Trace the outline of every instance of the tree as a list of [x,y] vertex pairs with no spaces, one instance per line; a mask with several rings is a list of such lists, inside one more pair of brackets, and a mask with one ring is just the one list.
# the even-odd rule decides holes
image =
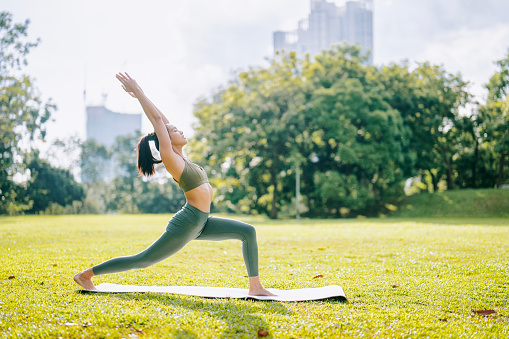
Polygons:
[[45,137],[45,129],[44,124],[48,121],[55,106],[49,102],[44,103],[41,99],[29,76],[21,74],[22,67],[27,65],[26,57],[32,48],[36,47],[40,40],[33,42],[26,41],[29,20],[17,25],[12,22],[12,15],[6,12],[0,12],[0,160],[0,214],[13,214],[21,212],[30,207],[16,202],[16,187],[12,177],[23,168],[22,155],[24,151],[21,146],[23,141],[28,142]]
[[103,145],[92,139],[81,143],[80,147],[81,149],[80,159],[81,179],[83,183],[95,183],[101,181],[104,176],[104,172],[109,170],[110,155],[108,149]]
[[448,189],[454,188],[454,175],[453,157],[455,153],[454,134],[458,133],[459,107],[470,101],[470,95],[466,90],[467,84],[460,76],[447,73],[441,66],[434,66],[427,63],[422,63],[414,70],[410,72],[408,64],[387,66],[382,69],[382,80],[387,90],[387,102],[395,109],[399,111],[406,126],[410,127],[409,142],[410,151],[415,159],[415,167],[412,174],[427,172],[431,177],[434,192],[438,190],[438,182],[443,175],[446,179]]
[[479,109],[477,104],[470,114],[462,116],[456,121],[457,131],[457,136],[455,142],[455,169],[457,173],[456,182],[458,188],[492,188],[497,177],[497,172],[495,166],[496,160],[496,156],[487,137],[486,132],[490,126],[484,109]]
[[116,172],[111,183],[110,199],[107,200],[106,207],[108,210],[119,211],[126,213],[138,213],[138,209],[136,203],[137,190],[141,188],[136,186],[140,184],[141,179],[138,174],[137,161],[135,150],[139,137],[139,133],[117,137],[110,149],[111,157],[115,164]]
[[168,213],[177,211],[185,204],[186,200],[185,196],[178,186],[169,182],[162,182],[164,183],[145,181],[139,179],[138,183],[139,183],[135,199],[137,208],[140,213]]
[[406,169],[413,161],[407,153],[409,129],[404,126],[400,114],[389,105],[386,99],[386,90],[381,82],[378,70],[373,67],[362,66],[363,59],[355,47],[340,47],[324,52],[316,58],[316,62],[302,72],[306,79],[313,79],[313,91],[307,106],[309,110],[306,128],[312,132],[312,152],[316,160],[303,170],[314,174],[313,178],[315,205],[311,209],[319,213],[340,215],[340,209],[345,210],[342,214],[353,215],[360,214],[376,215],[394,196],[395,188],[399,196],[402,192],[400,183],[405,179]]
[[80,156],[83,149],[83,142],[77,134],[63,138],[54,140],[50,145],[45,155],[45,158],[52,166],[68,170],[78,179],[81,171],[80,168],[81,161],[80,160]]
[[505,171],[505,165],[509,156],[509,65],[509,51],[506,57],[496,62],[498,70],[490,79],[489,83],[486,86],[488,93],[487,103],[482,108],[486,115],[489,122],[489,126],[486,132],[496,154],[498,159],[498,174],[495,187],[499,187],[504,183]]
[[75,181],[71,173],[67,170],[54,168],[44,160],[40,159],[38,150],[32,154],[27,155],[27,166],[30,171],[31,179],[28,181],[25,193],[26,198],[32,201],[31,208],[26,212],[31,213],[43,212],[52,204],[57,204],[64,207],[71,204],[75,201],[83,201],[85,197],[85,193],[83,187]]
[[294,195],[296,164],[303,167],[302,184],[310,213],[339,213],[340,207],[347,206],[353,210],[353,214],[375,209],[385,201],[393,187],[404,179],[401,169],[407,161],[405,153],[405,130],[399,113],[388,105],[384,97],[384,88],[380,82],[375,68],[363,66],[363,60],[357,47],[339,46],[321,54],[311,61],[309,57],[299,60],[294,53],[278,55],[267,67],[254,68],[240,74],[226,88],[217,92],[211,100],[202,100],[195,106],[195,114],[199,121],[192,149],[197,150],[203,161],[209,163],[213,181],[219,191],[217,202],[229,202],[229,207],[238,211],[255,211],[267,213],[271,218],[276,218],[281,207],[289,203]]
[[298,126],[301,120],[299,116],[304,100],[301,90],[301,79],[296,57],[293,53],[282,57],[280,61],[273,60],[268,68],[258,67],[239,74],[238,78],[230,83],[229,87],[216,93],[212,101],[202,100],[197,103],[194,113],[199,120],[196,130],[196,141],[191,148],[201,150],[200,157],[210,164],[211,179],[219,189],[219,199],[224,197],[233,204],[243,201],[248,210],[253,208],[268,213],[271,218],[277,218],[284,174],[291,165],[289,156],[295,144],[295,138],[302,132]]

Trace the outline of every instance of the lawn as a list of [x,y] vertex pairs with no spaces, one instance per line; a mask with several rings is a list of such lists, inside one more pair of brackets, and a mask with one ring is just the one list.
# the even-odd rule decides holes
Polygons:
[[[2,262],[0,269],[0,337],[15,338],[53,337],[74,338],[106,337],[111,338],[256,338],[260,328],[268,331],[268,338],[357,338],[361,337],[406,338],[429,337],[500,338],[509,336],[509,220],[489,218],[473,219],[384,219],[271,221],[260,218],[243,218],[257,227],[260,255],[260,276],[266,287],[282,289],[316,287],[337,284],[343,287],[349,302],[329,301],[285,303],[227,299],[209,299],[179,295],[141,294],[81,294],[72,279],[73,273],[115,256],[133,254],[143,249],[159,236],[170,215],[118,215],[103,216],[0,217],[0,246]],[[247,288],[246,272],[242,259],[240,242],[231,240],[222,242],[193,241],[174,256],[149,268],[93,278],[96,284],[104,282],[145,285],[193,285]],[[492,310],[491,314],[475,313],[482,310]]]
[[443,192],[429,193],[423,193],[405,197],[399,202],[397,209],[391,215],[395,217],[413,218],[426,216],[441,217],[488,217],[509,218],[509,189],[461,189],[457,190],[448,190]]

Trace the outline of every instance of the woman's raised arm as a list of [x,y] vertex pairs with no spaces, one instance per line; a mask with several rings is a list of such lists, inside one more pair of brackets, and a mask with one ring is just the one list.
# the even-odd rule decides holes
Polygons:
[[150,101],[136,81],[127,74],[118,73],[116,76],[121,83],[124,90],[134,97],[138,99],[146,115],[152,124],[159,141],[159,149],[163,163],[170,173],[174,175],[173,171],[175,170],[179,173],[183,170],[184,162],[173,150],[171,142],[166,125],[169,121],[154,104]]
[[[132,97],[137,98],[137,93],[136,95],[134,91],[129,91],[124,83],[125,82],[122,82],[122,79],[129,79],[135,81],[133,82],[137,82],[133,79],[131,78],[130,77],[126,72],[124,76],[120,73],[118,74],[117,75],[117,79],[119,79],[122,83],[123,85],[122,86],[126,92],[132,96]],[[168,125],[169,121],[166,117],[163,112],[159,110],[156,106],[152,104],[154,108],[159,114],[163,120],[164,123]],[[137,86],[142,93],[141,87],[136,83]]]

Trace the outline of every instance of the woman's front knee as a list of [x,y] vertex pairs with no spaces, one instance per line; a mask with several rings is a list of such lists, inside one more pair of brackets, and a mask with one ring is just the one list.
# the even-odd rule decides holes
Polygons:
[[250,225],[246,225],[246,226],[243,231],[243,235],[249,240],[253,240],[256,241],[256,230],[254,226]]

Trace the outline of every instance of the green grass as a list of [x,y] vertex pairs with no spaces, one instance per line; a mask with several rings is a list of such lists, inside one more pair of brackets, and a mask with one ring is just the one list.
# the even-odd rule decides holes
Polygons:
[[[354,338],[365,337],[388,338],[459,338],[500,338],[509,336],[509,219],[395,219],[271,221],[258,218],[244,218],[257,226],[260,254],[260,275],[266,287],[282,289],[316,287],[339,283],[344,289],[349,302],[325,301],[288,303],[214,299],[175,295],[145,294],[80,294],[72,278],[75,272],[114,256],[132,254],[142,250],[161,234],[169,215],[137,215],[131,216],[0,217],[0,246],[2,262],[0,269],[0,337],[25,338],[50,337],[77,338],[103,337],[114,338],[255,338],[259,328],[268,330],[270,338]],[[220,242],[193,241],[173,257],[146,269],[96,277],[95,282],[147,285],[192,285],[248,288],[239,241]],[[483,317],[471,311],[484,309],[495,310],[495,314]],[[324,278],[312,279],[320,273]]]
[[391,216],[412,218],[419,217],[500,217],[509,217],[509,189],[463,189],[461,190],[452,190],[434,193],[423,193],[405,197],[399,205],[399,208]]

